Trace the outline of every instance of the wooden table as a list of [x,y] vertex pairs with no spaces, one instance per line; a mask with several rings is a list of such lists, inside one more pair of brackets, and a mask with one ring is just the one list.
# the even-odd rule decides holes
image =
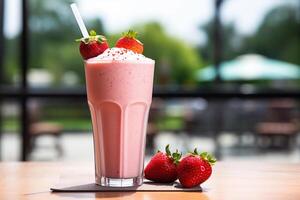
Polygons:
[[115,200],[119,199],[126,200],[132,199],[143,200],[152,200],[156,199],[167,200],[238,200],[300,200],[300,164],[279,164],[232,162],[218,162],[214,168],[213,176],[206,182],[202,185],[204,192],[143,192],[116,192],[94,193],[51,193],[49,189],[53,184],[57,182],[60,174],[82,174],[88,172],[93,173],[93,163],[62,163],[40,162],[35,162],[17,163],[0,163],[0,200],[19,200],[28,199],[32,200],[63,199],[98,199]]

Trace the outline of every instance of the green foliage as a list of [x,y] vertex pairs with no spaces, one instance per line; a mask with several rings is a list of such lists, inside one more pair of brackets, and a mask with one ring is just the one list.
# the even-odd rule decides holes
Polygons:
[[274,9],[269,12],[264,19],[262,23],[255,34],[251,36],[245,38],[243,47],[242,51],[246,53],[255,52],[275,59],[282,60],[300,65],[300,23],[297,17],[297,8],[290,6],[282,6]]
[[191,47],[182,40],[177,39],[169,36],[158,23],[149,23],[143,26],[137,27],[137,29],[140,34],[140,39],[144,44],[144,55],[153,59],[156,61],[156,82],[160,84],[190,84],[195,82],[194,75],[196,70],[203,66],[202,58],[197,54],[196,50]]
[[[300,24],[297,18],[297,7],[288,6],[280,6],[270,11],[266,16],[255,33],[249,36],[242,35],[237,32],[233,24],[223,24],[222,29],[222,36],[223,58],[225,60],[233,59],[237,56],[242,54],[253,53],[261,54],[270,58],[281,60],[300,65]],[[199,51],[208,62],[208,63],[212,63],[213,39],[213,21],[211,20],[206,25],[200,28],[206,33],[207,39],[205,46],[199,47]]]
[[1,80],[2,83],[7,84],[11,83],[20,77],[17,75],[20,74],[19,62],[18,57],[19,59],[19,52],[16,50],[19,48],[15,48],[19,45],[18,41],[19,42],[18,38],[13,38],[11,39],[7,39],[6,42],[5,46],[4,63],[4,68],[3,70],[5,75],[3,76],[3,80]]
[[[73,42],[75,38],[79,38],[81,35],[69,6],[72,1],[70,0],[63,1],[59,0],[43,1],[37,0],[30,0],[30,6],[31,10],[30,17],[30,37],[29,66],[32,68],[44,68],[50,71],[50,73],[54,75],[55,80],[55,84],[60,84],[64,72],[69,71],[76,72],[81,84],[84,84],[84,69],[82,60],[78,50],[78,43]],[[103,35],[104,33],[102,24],[99,20],[96,19],[87,21],[87,26],[96,30]]]
[[[238,34],[236,29],[235,28],[234,24],[230,23],[231,24],[223,24],[222,27],[222,55],[224,60],[228,60],[233,59],[238,55],[239,55],[243,41],[242,36]],[[201,29],[205,32],[207,39],[206,43],[198,49],[199,53],[203,56],[208,65],[213,63],[214,39],[214,24],[213,19],[199,29]]]

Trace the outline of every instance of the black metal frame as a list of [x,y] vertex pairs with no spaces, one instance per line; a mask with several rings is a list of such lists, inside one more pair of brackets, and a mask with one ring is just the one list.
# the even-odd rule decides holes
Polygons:
[[[0,81],[3,80],[3,65],[4,59],[3,61],[4,55],[4,0],[0,0]],[[1,101],[1,95],[0,98],[0,140],[1,142],[2,130],[1,132],[2,122],[2,114],[1,116],[2,111]],[[0,144],[0,161],[1,159],[1,148],[2,146],[0,142]],[[0,83],[1,85],[1,81]]]
[[[21,88],[8,88],[0,87],[0,100],[6,98],[15,98],[20,100],[21,110],[21,132],[22,144],[20,160],[24,161],[28,160],[28,153],[30,136],[28,133],[28,114],[27,103],[29,98],[65,98],[63,99],[71,98],[86,99],[86,93],[84,88],[74,89],[66,88],[42,90],[34,89],[29,89],[26,76],[28,71],[28,51],[29,47],[28,26],[28,17],[29,13],[28,0],[22,0],[22,30],[20,47],[20,64],[22,76]],[[300,98],[300,91],[286,91],[266,90],[256,91],[252,93],[244,93],[238,90],[230,91],[225,90],[219,87],[222,82],[218,72],[219,66],[222,60],[222,34],[220,18],[220,11],[223,0],[215,0],[214,36],[214,50],[213,52],[214,62],[217,69],[216,87],[209,89],[189,89],[176,87],[176,89],[172,88],[155,88],[153,96],[160,98],[195,98],[200,97],[208,99],[212,99],[221,102],[224,100],[234,98],[241,98],[246,99],[253,98],[257,99],[282,98],[289,97],[296,98]],[[217,122],[214,136],[213,137],[216,145],[218,146],[217,137],[222,125],[222,121],[220,113],[221,107],[216,112]],[[4,0],[0,0],[0,44],[3,44],[4,40],[3,35],[3,12]],[[2,65],[4,52],[3,45],[0,45],[0,70],[3,69]]]
[[[234,90],[227,90],[222,87],[221,83],[219,84],[216,83],[214,88],[208,88],[189,89],[184,87],[180,87],[175,89],[171,87],[170,88],[154,87],[153,97],[165,99],[172,98],[197,98],[199,97],[207,99],[219,99],[223,100],[232,98],[249,99],[262,99],[285,98],[295,98],[300,99],[300,90],[291,90],[259,89],[261,90],[256,89],[252,92],[244,92],[238,88]],[[0,87],[0,98],[15,98],[19,99],[24,97],[29,98],[79,98],[86,99],[86,92],[85,88],[47,88],[47,90],[43,89],[27,89],[25,90],[17,88],[5,87]]]
[[21,42],[20,55],[21,77],[21,88],[24,93],[24,95],[22,95],[20,99],[21,111],[21,129],[22,141],[21,156],[21,160],[25,161],[27,159],[29,148],[30,135],[28,129],[28,115],[27,102],[28,98],[27,93],[28,85],[27,81],[28,67],[28,51],[29,47],[28,26],[28,18],[29,10],[28,1],[26,0],[22,0],[22,25]]

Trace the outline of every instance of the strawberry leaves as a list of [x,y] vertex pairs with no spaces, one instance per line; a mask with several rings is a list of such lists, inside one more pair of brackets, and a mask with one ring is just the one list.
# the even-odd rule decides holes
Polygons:
[[84,44],[88,44],[94,41],[96,41],[100,43],[101,45],[104,42],[106,42],[106,40],[105,36],[101,35],[97,35],[96,31],[94,30],[90,30],[89,33],[89,37],[85,38],[81,38],[74,40],[77,42],[83,42]]
[[190,154],[196,156],[200,156],[203,160],[207,161],[210,165],[214,165],[216,163],[217,159],[212,155],[207,152],[205,152],[199,153],[196,147],[193,152],[190,152]]
[[122,35],[124,37],[135,39],[137,37],[138,33],[138,32],[131,30],[127,31],[129,32],[123,32]]
[[176,152],[173,153],[172,156],[173,159],[175,164],[178,165],[182,156],[182,153],[179,153],[177,149]]
[[209,165],[214,165],[216,163],[217,159],[212,155],[207,152],[204,152],[200,154],[200,157],[205,160],[209,162],[211,164]]
[[165,151],[168,156],[171,156],[171,152],[169,148],[170,145],[169,144],[165,147]]
[[92,36],[96,36],[97,34],[95,30],[90,30],[89,35]]
[[177,148],[176,151],[172,153],[171,152],[169,148],[171,146],[168,144],[165,148],[166,155],[171,158],[176,165],[178,164],[182,156],[182,155],[181,151],[180,154]]

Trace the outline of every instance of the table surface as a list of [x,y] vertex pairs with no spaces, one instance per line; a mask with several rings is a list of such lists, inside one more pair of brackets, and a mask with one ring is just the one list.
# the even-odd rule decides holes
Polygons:
[[28,199],[32,200],[63,199],[82,199],[127,200],[131,199],[144,200],[170,199],[175,200],[191,200],[195,199],[200,200],[256,200],[300,200],[300,164],[267,163],[245,162],[219,162],[215,165],[212,177],[202,185],[203,193],[197,192],[119,192],[85,193],[54,193],[50,192],[50,187],[54,185],[59,179],[60,174],[72,174],[76,177],[76,174],[93,173],[93,163],[30,162],[20,162],[8,163],[2,162],[0,165],[0,199],[7,200],[12,199],[19,200]]

